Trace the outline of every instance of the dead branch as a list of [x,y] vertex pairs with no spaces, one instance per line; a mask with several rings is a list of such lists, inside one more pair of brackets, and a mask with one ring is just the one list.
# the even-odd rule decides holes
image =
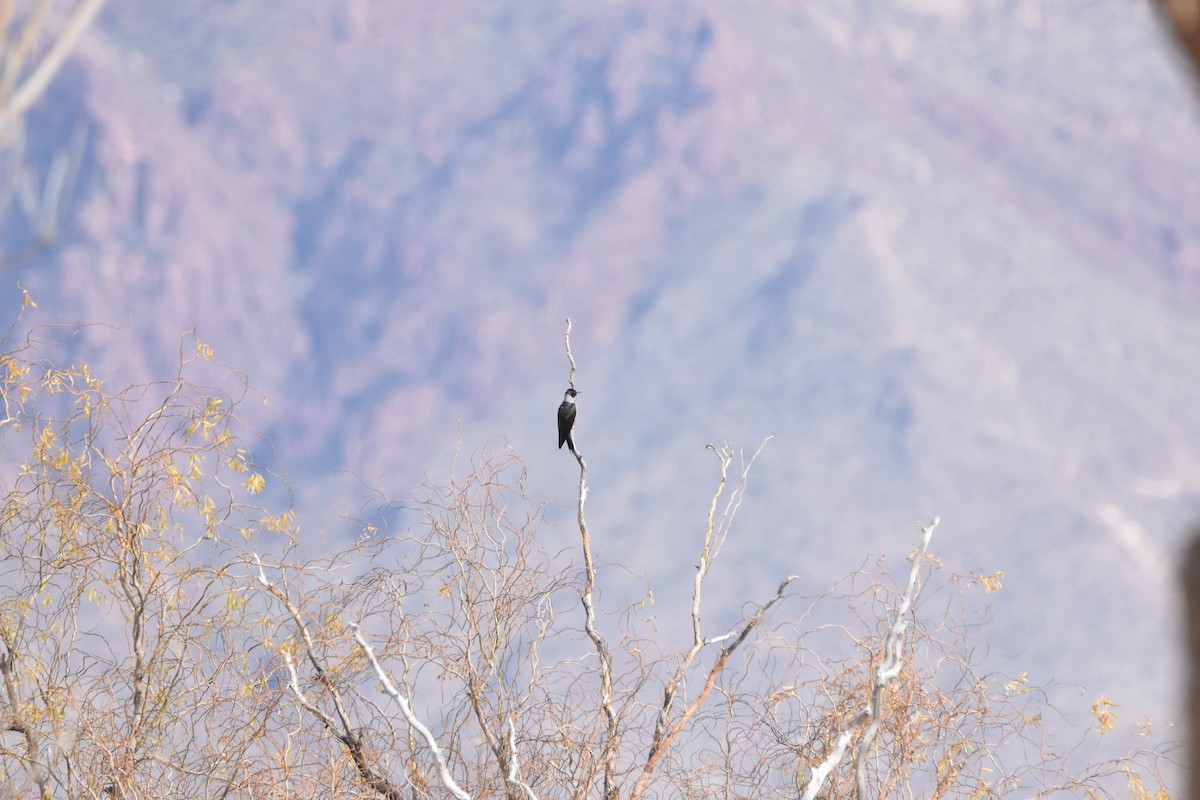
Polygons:
[[[285,592],[267,578],[260,559],[256,553],[252,556],[258,569],[258,583],[285,608],[300,633],[305,654],[320,684],[327,689],[334,705],[336,720],[311,701],[301,690],[295,665],[290,653],[284,652],[284,659],[289,675],[288,687],[302,707],[345,747],[352,759],[358,774],[365,783],[387,800],[404,800],[405,795],[402,789],[378,771],[369,759],[361,737],[351,725],[340,691],[317,656],[313,639],[300,610]],[[378,666],[368,648],[364,648],[378,671]],[[352,626],[358,639],[356,626]]]
[[912,558],[912,564],[905,589],[885,635],[883,656],[874,669],[869,702],[866,707],[861,710],[839,731],[833,748],[824,760],[812,770],[809,781],[802,796],[803,800],[814,800],[828,776],[842,759],[855,731],[866,723],[868,727],[858,744],[855,767],[856,797],[860,800],[866,799],[865,764],[881,722],[880,714],[883,688],[900,674],[903,667],[903,653],[904,637],[909,623],[908,616],[915,594],[918,576],[932,535],[940,520],[935,517],[929,524],[921,526],[921,539]]
[[[599,632],[596,626],[593,598],[596,581],[595,567],[585,515],[585,508],[588,490],[586,463],[576,442],[575,455],[580,466],[579,498],[577,513],[577,520],[581,536],[585,573],[585,580],[581,595],[581,600],[585,613],[585,631],[597,653],[601,687],[601,707],[605,719],[606,733],[602,749],[604,769],[603,779],[604,787],[603,795],[606,800],[615,800],[617,791],[615,783],[615,764],[619,746],[619,721],[613,700],[612,657],[607,641]],[[565,339],[567,356],[571,367],[570,372],[571,385],[574,386],[576,367],[570,347],[571,321],[567,318]]]
[[[701,623],[701,602],[703,585],[711,563],[729,531],[745,491],[751,466],[765,445],[765,440],[742,470],[741,478],[728,503],[719,525],[716,518],[717,508],[727,485],[729,467],[734,454],[728,445],[718,448],[712,445],[707,446],[720,460],[720,478],[709,507],[704,537],[694,577],[691,616],[693,641],[690,649],[681,659],[665,688],[663,701],[659,709],[646,762],[631,794],[631,798],[640,798],[645,791],[661,758],[679,733],[686,727],[710,693],[718,676],[732,654],[760,621],[767,610],[781,599],[783,591],[794,577],[788,577],[780,586],[775,596],[761,607],[740,631],[731,631],[717,637],[704,637]],[[672,724],[670,715],[678,692],[689,670],[704,646],[734,638],[734,641],[723,649],[711,668],[703,690],[693,703]]]
[[363,636],[357,623],[349,622],[348,626],[355,640],[372,666],[382,685],[383,691],[395,701],[410,728],[416,731],[425,743],[434,760],[443,784],[458,800],[471,800],[470,795],[461,788],[450,773],[449,768],[441,749],[432,733],[413,712],[409,703],[386,674],[369,644]]

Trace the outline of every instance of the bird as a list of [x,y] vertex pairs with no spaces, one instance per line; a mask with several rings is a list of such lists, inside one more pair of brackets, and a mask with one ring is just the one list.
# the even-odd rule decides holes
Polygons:
[[575,398],[578,393],[574,388],[570,388],[565,392],[563,401],[560,405],[557,412],[558,428],[558,446],[560,450],[565,442],[574,454],[575,448],[572,436],[572,430],[577,414],[577,410]]

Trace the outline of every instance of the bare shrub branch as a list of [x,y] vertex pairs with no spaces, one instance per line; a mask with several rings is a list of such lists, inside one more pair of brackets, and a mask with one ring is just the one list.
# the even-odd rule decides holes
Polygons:
[[885,638],[883,656],[875,668],[870,700],[867,711],[870,722],[859,743],[855,771],[857,798],[867,797],[867,786],[864,766],[881,724],[881,706],[884,687],[898,676],[903,666],[904,637],[909,624],[908,615],[913,603],[919,573],[932,535],[940,520],[935,517],[929,524],[921,527],[922,537],[913,558],[907,584],[901,596],[899,606],[894,613]]
[[864,766],[881,724],[882,693],[886,685],[898,676],[903,666],[904,635],[909,625],[908,615],[913,602],[920,570],[933,532],[940,520],[936,519],[921,528],[922,537],[913,556],[907,583],[889,625],[883,644],[884,652],[874,669],[868,702],[837,735],[835,745],[827,757],[814,769],[802,796],[804,800],[813,800],[821,789],[827,776],[844,756],[854,730],[865,724],[867,728],[858,743],[855,770],[856,798],[867,797],[867,786]]

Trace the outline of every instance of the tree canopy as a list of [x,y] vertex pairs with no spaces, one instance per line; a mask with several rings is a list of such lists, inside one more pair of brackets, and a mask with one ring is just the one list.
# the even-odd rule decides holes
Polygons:
[[685,650],[664,647],[645,597],[613,608],[599,594],[610,566],[596,563],[587,516],[586,442],[577,442],[579,539],[568,549],[542,540],[546,505],[525,492],[526,464],[501,439],[472,454],[466,474],[428,485],[402,503],[384,497],[333,542],[310,541],[301,531],[287,478],[270,444],[240,423],[238,408],[257,397],[245,375],[220,363],[193,332],[181,336],[175,373],[145,385],[110,388],[86,365],[68,360],[63,328],[17,325],[0,345],[0,775],[5,796],[78,797],[494,797],[519,798],[997,796],[1167,797],[1159,771],[1173,746],[1152,741],[1108,755],[1118,725],[1112,699],[1097,698],[1090,726],[1065,747],[1043,723],[1054,707],[1028,676],[987,673],[986,626],[963,598],[1000,590],[1002,575],[956,574],[933,557],[937,520],[919,527],[908,563],[897,573],[864,569],[814,591],[784,574],[736,612],[733,626],[713,629],[704,588],[728,537],[755,534],[734,527],[753,461],[728,445],[717,447],[712,501],[692,533],[680,533],[679,557],[695,565],[690,608],[674,624],[691,632]]

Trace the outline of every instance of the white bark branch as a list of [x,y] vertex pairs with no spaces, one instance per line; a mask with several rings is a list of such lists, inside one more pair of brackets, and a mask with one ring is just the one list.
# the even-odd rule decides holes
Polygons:
[[297,669],[290,653],[285,650],[283,655],[289,674],[289,688],[303,708],[320,722],[348,751],[359,775],[370,787],[387,800],[403,800],[404,795],[397,786],[372,763],[364,747],[361,736],[353,729],[339,689],[328,674],[316,653],[313,640],[299,608],[291,601],[286,592],[267,579],[260,557],[254,552],[253,559],[258,569],[257,581],[284,606],[301,634],[306,657],[320,683],[327,688],[337,716],[336,720],[305,696],[299,685]]
[[407,700],[399,691],[382,668],[371,647],[362,635],[360,628],[356,623],[350,622],[348,626],[354,638],[372,666],[385,691],[397,704],[408,725],[423,739],[435,762],[443,785],[457,800],[471,800],[471,796],[459,786],[450,773],[448,765],[432,733],[413,712]]
[[844,756],[846,749],[850,742],[854,730],[866,721],[870,714],[869,709],[864,709],[837,735],[834,747],[824,761],[812,770],[809,783],[806,787],[801,800],[814,800],[828,776]]
[[814,800],[828,776],[844,756],[854,731],[867,723],[867,728],[857,746],[855,762],[856,800],[866,800],[867,794],[865,764],[881,723],[879,714],[884,686],[900,674],[903,667],[903,643],[909,622],[908,617],[915,595],[918,577],[932,535],[940,520],[935,517],[929,524],[921,526],[921,539],[912,558],[912,563],[904,591],[885,635],[883,656],[875,667],[869,703],[839,732],[832,750],[820,764],[812,769],[809,782],[802,795],[802,800]]
[[521,789],[530,800],[539,800],[529,785],[522,781],[519,776],[519,766],[515,738],[514,726],[511,718],[507,721],[508,733],[509,757],[509,769],[506,778],[508,783]]
[[85,0],[72,15],[68,23],[31,73],[19,85],[8,100],[0,108],[0,136],[13,121],[21,118],[45,90],[50,81],[57,72],[103,5],[104,0]]
[[[616,763],[619,741],[619,721],[613,701],[612,657],[607,642],[596,627],[593,597],[596,581],[596,573],[590,542],[590,535],[585,518],[585,508],[588,491],[586,464],[576,441],[574,453],[580,467],[579,497],[577,519],[580,530],[585,572],[585,583],[580,597],[585,613],[585,631],[596,651],[598,657],[601,687],[601,709],[605,719],[606,733],[602,752],[603,766],[603,797],[607,800],[614,800],[617,792],[615,784]],[[574,388],[576,367],[570,345],[571,322],[569,317],[566,321],[565,345],[570,368],[570,385]]]

